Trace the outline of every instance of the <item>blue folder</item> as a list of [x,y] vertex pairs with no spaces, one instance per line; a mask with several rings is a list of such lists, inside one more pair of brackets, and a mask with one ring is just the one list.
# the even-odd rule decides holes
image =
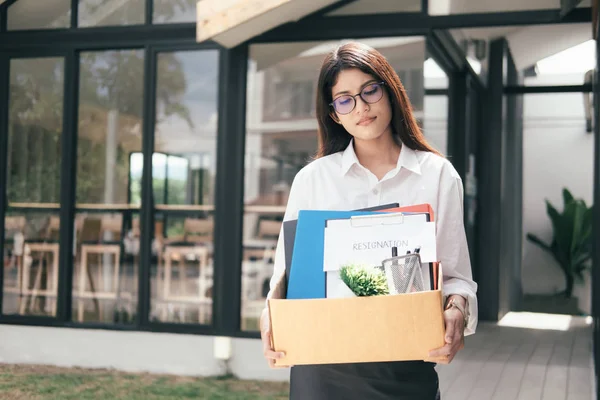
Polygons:
[[382,212],[364,211],[336,211],[303,210],[299,212],[291,264],[287,295],[287,299],[313,299],[326,297],[326,276],[323,269],[324,249],[324,233],[327,220],[336,219],[347,219],[353,216],[378,214]]

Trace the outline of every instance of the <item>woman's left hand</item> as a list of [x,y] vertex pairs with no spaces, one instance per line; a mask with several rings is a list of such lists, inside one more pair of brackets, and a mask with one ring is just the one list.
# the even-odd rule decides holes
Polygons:
[[445,340],[446,344],[442,347],[431,351],[429,354],[430,361],[442,364],[448,364],[451,362],[458,351],[464,348],[464,317],[460,310],[454,307],[445,310],[443,314],[445,325]]

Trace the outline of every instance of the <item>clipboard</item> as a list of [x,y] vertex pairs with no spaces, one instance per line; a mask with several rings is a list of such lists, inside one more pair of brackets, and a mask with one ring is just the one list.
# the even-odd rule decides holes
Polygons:
[[436,249],[435,226],[431,220],[429,212],[388,212],[380,214],[352,216],[348,218],[331,219],[326,221],[326,230],[324,236],[324,254],[323,267],[326,277],[326,286],[325,297],[329,297],[329,290],[335,293],[332,297],[347,297],[348,293],[339,275],[339,266],[351,262],[379,265],[379,262],[392,256],[391,250],[395,246],[398,250],[398,255],[402,255],[420,248],[420,255],[426,261],[420,265],[419,270],[426,284],[432,291],[436,286],[436,278],[433,264],[437,261]]
[[379,212],[383,212],[387,210],[375,211],[339,211],[317,210],[300,210],[298,220],[294,245],[287,289],[287,299],[312,299],[325,298],[325,274],[323,270],[323,261],[325,220],[335,218],[348,218],[355,215],[368,215]]
[[[289,284],[293,253],[297,227],[298,223],[298,219],[283,221],[283,238],[284,242],[285,264],[285,272],[286,284]],[[382,211],[399,207],[399,203],[392,203],[388,204],[355,210],[352,211]]]

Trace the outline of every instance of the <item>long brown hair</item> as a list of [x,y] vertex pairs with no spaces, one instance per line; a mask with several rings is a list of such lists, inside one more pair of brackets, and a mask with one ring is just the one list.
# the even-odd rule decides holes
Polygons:
[[390,99],[392,112],[392,135],[398,146],[403,144],[412,149],[441,154],[428,143],[419,127],[412,111],[412,106],[398,75],[383,55],[371,47],[361,43],[351,42],[340,46],[326,56],[321,68],[318,81],[316,108],[318,123],[318,147],[317,158],[329,155],[344,150],[349,144],[352,137],[343,126],[337,123],[331,118],[332,88],[336,83],[339,73],[344,69],[356,68],[378,80],[384,81]]

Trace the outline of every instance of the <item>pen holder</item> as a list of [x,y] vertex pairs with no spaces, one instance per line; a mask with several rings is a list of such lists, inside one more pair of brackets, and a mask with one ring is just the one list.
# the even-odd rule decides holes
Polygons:
[[421,259],[419,254],[409,254],[388,259],[382,261],[382,267],[386,277],[390,294],[399,294],[424,291],[424,285],[421,270]]

